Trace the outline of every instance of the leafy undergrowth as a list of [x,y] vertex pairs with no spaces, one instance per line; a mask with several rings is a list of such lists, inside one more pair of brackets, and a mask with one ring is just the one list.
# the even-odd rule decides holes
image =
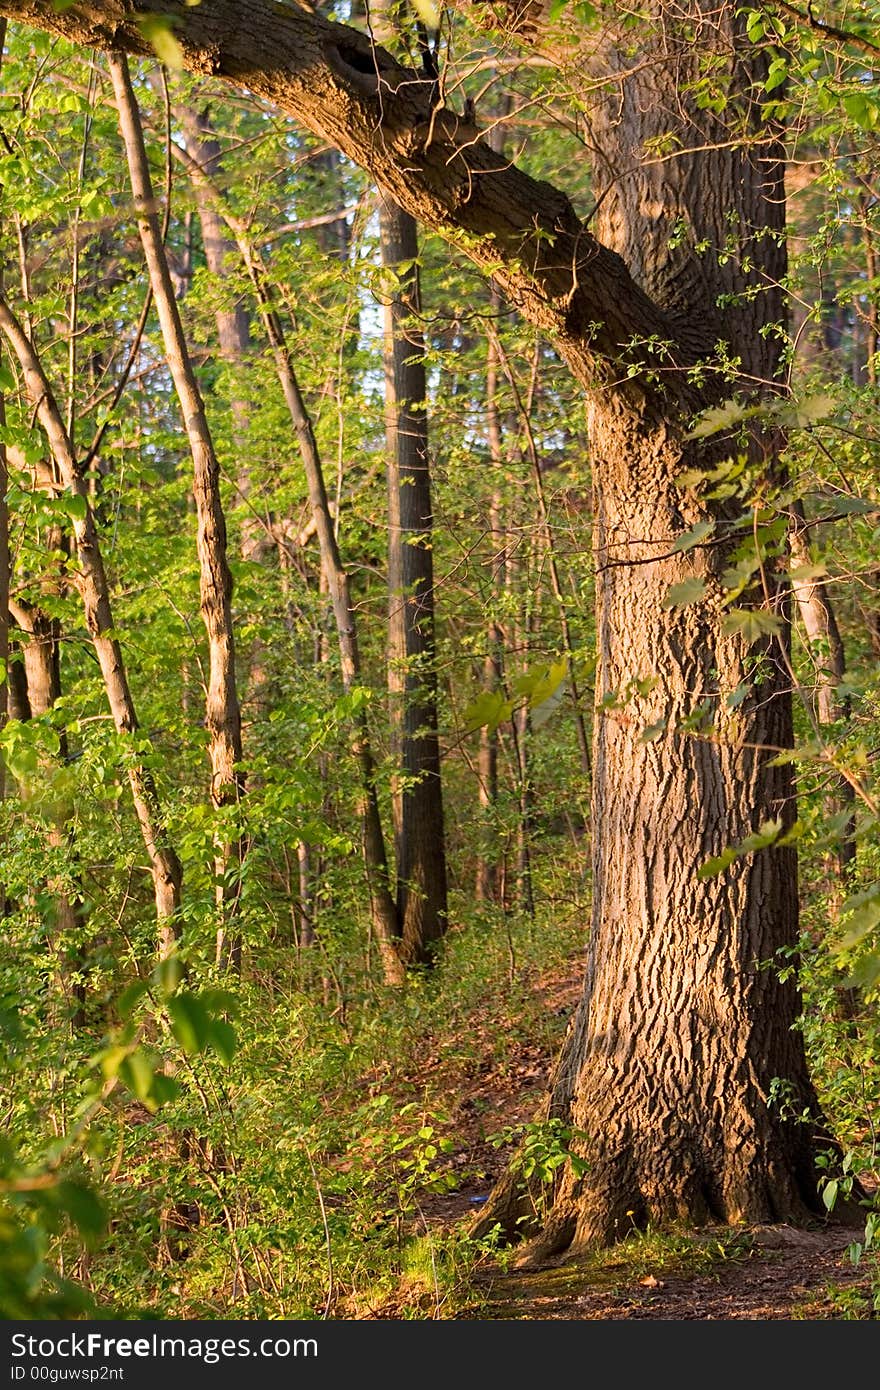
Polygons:
[[[468,1223],[521,1141],[548,1180],[565,1151],[565,1135],[532,1123],[583,979],[583,908],[540,921],[491,919],[451,934],[438,969],[393,992],[364,977],[333,975],[316,954],[287,975],[280,966],[241,982],[235,1055],[223,1060],[210,1050],[177,1058],[177,1097],[156,1109],[117,1086],[95,1117],[81,1155],[83,1178],[104,1196],[110,1218],[106,1234],[84,1252],[70,1232],[54,1232],[49,1255],[83,1297],[60,1316],[146,1316],[162,1318],[503,1319],[874,1318],[880,1281],[873,1247],[865,1248],[865,1229],[832,1225],[812,1231],[714,1229],[696,1233],[636,1233],[613,1250],[527,1272],[514,1269],[512,1253],[468,1238]],[[818,954],[803,972],[809,1005],[805,1030],[825,1105],[846,1152],[845,1168],[828,1163],[825,1198],[830,1209],[877,1169],[872,1133],[877,1083],[869,1063],[878,1048],[876,1017],[869,1011],[858,1021],[835,1008],[835,980]],[[36,1090],[19,1099],[20,1115],[53,1114]],[[48,1071],[55,1096],[64,1090],[64,1074]]]

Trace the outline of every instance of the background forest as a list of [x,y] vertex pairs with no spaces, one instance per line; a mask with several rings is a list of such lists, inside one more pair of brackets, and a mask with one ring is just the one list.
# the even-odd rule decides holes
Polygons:
[[[474,1306],[470,1273],[499,1243],[427,1218],[474,1209],[510,1158],[547,1194],[573,1135],[537,1108],[581,976],[589,910],[593,723],[645,693],[622,689],[596,703],[590,458],[583,397],[551,342],[513,310],[466,258],[398,209],[353,163],[259,98],[183,73],[172,29],[153,25],[153,59],[108,58],[5,20],[0,81],[0,457],[6,477],[0,531],[3,711],[0,999],[0,1313],[5,1317],[445,1317]],[[787,129],[788,244],[786,382],[769,419],[785,436],[785,473],[771,483],[731,458],[707,477],[715,496],[735,498],[753,515],[752,542],[729,581],[731,622],[767,628],[777,619],[735,601],[783,553],[790,568],[798,807],[802,932],[797,956],[765,961],[767,971],[800,972],[806,1052],[840,1153],[827,1149],[821,1191],[827,1210],[861,1193],[863,1234],[853,1250],[877,1293],[880,919],[875,758],[880,739],[880,339],[879,28],[866,7],[830,34],[785,4],[746,12],[749,40],[773,47],[764,98]],[[538,179],[564,187],[583,218],[591,209],[589,122],[563,63],[454,12],[421,6],[371,15],[377,39],[429,74],[501,152]],[[729,401],[693,423],[696,438],[739,429],[754,410],[731,390]],[[779,838],[773,825],[697,868],[706,878]],[[593,32],[602,14],[562,0],[553,22]],[[724,114],[709,66],[696,98]],[[680,585],[669,607],[700,598]],[[698,527],[677,548],[702,545]]]

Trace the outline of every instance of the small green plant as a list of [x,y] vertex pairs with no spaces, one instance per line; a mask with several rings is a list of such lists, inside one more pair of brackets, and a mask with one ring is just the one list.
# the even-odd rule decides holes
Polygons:
[[573,1151],[572,1145],[583,1136],[581,1131],[567,1125],[559,1116],[515,1126],[506,1126],[496,1134],[488,1137],[488,1141],[496,1148],[513,1144],[517,1146],[510,1163],[511,1171],[520,1176],[532,1199],[535,1218],[539,1219],[547,1210],[553,1185],[558,1172],[567,1163],[576,1176],[582,1176],[588,1169],[588,1162]]

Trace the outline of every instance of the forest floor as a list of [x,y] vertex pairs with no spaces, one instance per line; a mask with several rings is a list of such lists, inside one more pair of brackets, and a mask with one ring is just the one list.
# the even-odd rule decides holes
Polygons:
[[[483,1259],[448,1311],[426,1299],[425,1315],[471,1319],[845,1320],[879,1318],[874,1302],[880,1287],[880,1266],[875,1255],[852,1264],[847,1247],[863,1237],[864,1225],[818,1224],[815,1229],[801,1230],[786,1226],[747,1228],[708,1228],[702,1232],[638,1234],[610,1251],[577,1259],[553,1261],[538,1269],[516,1270],[501,1256]],[[465,1229],[512,1151],[512,1143],[498,1143],[499,1132],[534,1118],[564,1025],[581,991],[582,959],[580,953],[533,980],[533,1003],[542,1016],[561,1020],[554,1039],[534,1040],[534,1031],[524,1029],[514,1049],[498,1050],[498,1016],[468,1019],[469,1055],[465,1063],[440,1049],[423,1060],[418,1079],[424,1096],[427,1070],[431,1091],[444,1095],[456,1147],[449,1157],[451,1170],[462,1176],[455,1192],[428,1197],[420,1204],[420,1228],[439,1235]],[[376,1317],[395,1317],[392,1305],[372,1313]]]

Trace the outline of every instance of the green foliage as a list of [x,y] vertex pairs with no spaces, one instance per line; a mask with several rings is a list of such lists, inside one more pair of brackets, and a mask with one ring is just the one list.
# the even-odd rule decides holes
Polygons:
[[[589,909],[588,786],[572,714],[590,721],[596,667],[585,402],[555,349],[504,307],[458,251],[424,234],[419,254],[431,431],[439,704],[452,904],[443,958],[391,999],[382,984],[360,857],[357,727],[366,717],[375,743],[377,799],[388,826],[393,792],[407,787],[386,717],[387,533],[381,303],[412,267],[380,268],[367,178],[319,142],[246,98],[228,104],[180,72],[181,46],[167,17],[139,21],[169,75],[172,103],[209,104],[219,144],[220,192],[262,251],[323,460],[358,623],[363,673],[346,694],[313,537],[302,463],[248,276],[235,253],[210,269],[185,168],[173,176],[166,245],[222,466],[245,743],[246,796],[220,810],[210,802],[204,699],[208,676],[188,460],[155,315],[135,344],[144,283],[113,109],[100,70],[63,44],[14,28],[4,56],[3,232],[30,274],[5,288],[29,326],[72,433],[109,570],[115,626],[141,721],[135,734],[115,733],[82,612],[69,536],[87,504],[47,478],[47,448],[15,363],[2,361],[15,600],[45,616],[58,654],[61,693],[45,715],[7,722],[0,737],[8,788],[0,810],[5,942],[0,968],[0,1089],[10,1144],[0,1152],[0,1316],[312,1317],[387,1309],[402,1317],[453,1312],[477,1250],[430,1224],[438,1203],[486,1181],[463,1110],[488,1068],[508,1102],[532,1048],[546,1061],[560,1042],[567,1008],[548,1009],[538,987],[581,949]],[[694,869],[705,880],[775,846],[799,844],[806,926],[799,950],[763,968],[802,972],[804,1037],[842,1157],[828,1156],[820,1173],[826,1209],[876,1185],[880,883],[875,749],[880,741],[880,683],[874,647],[880,424],[869,351],[877,315],[876,91],[863,53],[760,6],[741,15],[759,74],[750,99],[796,136],[792,176],[811,168],[815,180],[792,199],[787,297],[802,321],[785,344],[786,386],[763,398],[724,345],[687,374],[718,403],[680,425],[686,456],[669,498],[687,516],[662,537],[664,562],[701,568],[670,584],[662,605],[677,633],[723,610],[722,639],[743,652],[741,680],[722,690],[710,658],[681,706],[667,700],[659,666],[600,690],[597,717],[630,725],[651,760],[696,739],[737,751],[742,718],[786,660],[797,696],[795,746],[760,750],[770,764],[798,764],[798,822],[770,820]],[[510,37],[471,33],[457,15],[446,92],[479,100],[478,124],[491,126],[503,67],[523,169],[566,190],[587,224],[596,210],[582,144],[584,93],[557,67],[496,63]],[[177,952],[156,965],[156,907],[127,777],[135,755],[155,780],[185,876]],[[490,1141],[547,1204],[564,1165],[583,1173],[582,1135],[557,1120],[505,1124]],[[797,617],[797,590],[811,584],[834,600],[849,663],[844,681]],[[760,290],[734,230],[716,247],[670,214],[669,251],[731,259],[745,288],[718,304],[720,314]],[[216,967],[222,844],[247,846],[224,880],[238,890],[241,979]],[[134,69],[158,190],[183,138],[175,126],[169,148],[149,62]],[[738,120],[725,63],[702,63],[686,99],[729,122]],[[669,341],[655,334],[628,344],[632,390],[678,369]],[[699,1263],[685,1240],[653,1232],[632,1239],[634,1260]],[[566,40],[605,21],[594,5],[553,2],[549,18]],[[218,314],[248,313],[251,340],[241,363],[218,352]],[[494,370],[501,453],[488,435],[488,323],[510,371]],[[799,508],[805,512],[810,563],[790,569],[787,540]],[[494,751],[498,795],[480,805],[479,740]],[[868,1202],[856,1259],[876,1258],[878,1211]],[[475,870],[491,858],[496,898],[474,902]],[[820,726],[818,694],[831,678],[838,712]],[[644,159],[674,160],[673,134],[644,149]],[[787,438],[784,466],[768,471],[766,441]],[[858,859],[844,874],[831,861],[853,835]],[[638,41],[636,13],[619,16],[623,44]],[[20,670],[27,640],[15,630],[11,660]],[[790,1097],[776,1084],[769,1099],[789,1117]],[[720,1237],[712,1261],[745,1248]],[[854,35],[874,33],[868,14],[852,19]]]

